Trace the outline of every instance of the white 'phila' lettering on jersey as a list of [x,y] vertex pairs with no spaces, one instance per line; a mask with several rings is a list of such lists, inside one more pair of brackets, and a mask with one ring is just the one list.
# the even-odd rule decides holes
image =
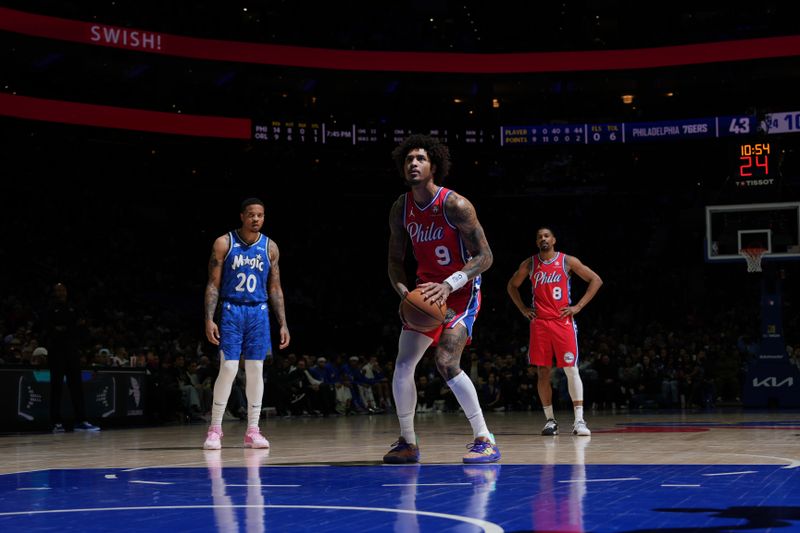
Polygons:
[[543,284],[555,283],[559,283],[562,278],[561,273],[557,272],[546,273],[541,271],[536,271],[534,274],[534,278],[535,288]]
[[259,253],[257,256],[250,258],[244,256],[240,254],[235,257],[232,265],[232,269],[235,270],[242,266],[248,266],[252,269],[256,269],[263,272],[264,268],[264,262],[261,255]]
[[412,241],[417,243],[437,241],[438,240],[442,240],[444,229],[442,226],[437,226],[433,223],[426,227],[421,224],[414,222],[409,222],[406,227]]

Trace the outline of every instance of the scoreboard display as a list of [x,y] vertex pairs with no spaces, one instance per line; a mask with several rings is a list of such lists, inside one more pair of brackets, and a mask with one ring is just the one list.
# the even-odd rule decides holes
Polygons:
[[323,128],[324,125],[318,122],[294,121],[282,121],[275,120],[263,123],[254,123],[253,128],[253,138],[258,141],[281,142],[307,144],[318,144],[322,142]]
[[453,143],[470,145],[497,144],[497,135],[492,131],[477,127],[457,128],[410,128],[380,124],[364,124],[329,122],[269,120],[253,123],[253,140],[270,143],[332,145],[333,146],[382,144],[391,145],[399,144],[408,136],[416,133],[432,135],[444,143]]
[[624,142],[623,125],[622,123],[607,123],[605,124],[591,124],[587,125],[588,136],[587,137],[587,144],[602,143],[620,143]]
[[512,148],[538,145],[569,144],[645,143],[654,142],[750,135],[755,128],[756,121],[754,116],[722,116],[649,122],[528,125],[501,126],[501,146]]
[[356,144],[372,143],[376,143],[383,139],[381,139],[379,131],[377,127],[366,127],[360,126],[356,128],[356,135],[355,140]]
[[553,125],[521,126],[502,126],[500,132],[501,146],[524,146],[548,144],[585,144],[586,134],[586,124],[567,124],[561,125],[555,124]]
[[[348,123],[332,120],[253,120],[253,139],[269,143],[353,145],[398,144],[410,135],[416,133],[429,134],[448,144],[499,146],[505,148],[521,148],[545,145],[618,144],[646,143],[720,138],[725,137],[752,138],[753,134],[793,133],[800,132],[800,111],[767,114],[763,120],[758,121],[754,115],[735,115],[643,122],[600,122],[502,125],[498,128],[466,127],[410,127],[382,122]],[[764,175],[769,171],[770,143],[743,144],[741,153],[743,178],[750,172]]]
[[356,134],[356,126],[353,124],[348,125],[328,124],[322,123],[322,140],[323,144],[356,144],[357,135]]

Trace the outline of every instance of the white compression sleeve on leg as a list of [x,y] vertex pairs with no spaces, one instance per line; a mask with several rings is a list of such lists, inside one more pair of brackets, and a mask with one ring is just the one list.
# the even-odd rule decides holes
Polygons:
[[572,401],[583,401],[583,387],[578,368],[573,366],[574,367],[564,367],[564,371],[568,382],[568,390]]
[[479,402],[477,392],[474,385],[464,371],[448,381],[447,384],[453,392],[469,421],[472,427],[475,438],[480,437],[490,438],[490,433],[487,427]]
[[258,427],[264,390],[263,369],[263,361],[257,360],[245,360],[246,389],[248,427]]
[[[216,379],[214,387],[212,411],[210,426],[221,426],[222,421],[230,394],[232,385],[238,370],[239,360],[225,360],[221,360],[219,373]],[[222,352],[219,357],[223,357]]]
[[402,330],[399,339],[398,353],[392,383],[392,387],[398,419],[400,424],[400,434],[409,444],[416,444],[416,437],[414,429],[414,417],[417,398],[417,391],[414,376],[414,370],[427,349],[432,343],[432,339],[420,333],[407,330]]

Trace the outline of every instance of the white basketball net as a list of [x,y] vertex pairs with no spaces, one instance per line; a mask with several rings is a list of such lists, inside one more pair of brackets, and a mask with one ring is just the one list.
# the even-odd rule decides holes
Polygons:
[[765,248],[744,248],[739,251],[739,254],[745,258],[747,262],[747,272],[762,272],[761,263],[762,256],[768,251]]

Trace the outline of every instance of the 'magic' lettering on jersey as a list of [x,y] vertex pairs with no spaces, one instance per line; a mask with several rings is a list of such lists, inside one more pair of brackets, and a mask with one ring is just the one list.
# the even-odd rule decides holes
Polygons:
[[235,270],[242,266],[248,266],[252,269],[256,269],[263,272],[264,268],[264,262],[260,254],[254,257],[249,258],[239,253],[234,259],[231,266],[233,270]]

